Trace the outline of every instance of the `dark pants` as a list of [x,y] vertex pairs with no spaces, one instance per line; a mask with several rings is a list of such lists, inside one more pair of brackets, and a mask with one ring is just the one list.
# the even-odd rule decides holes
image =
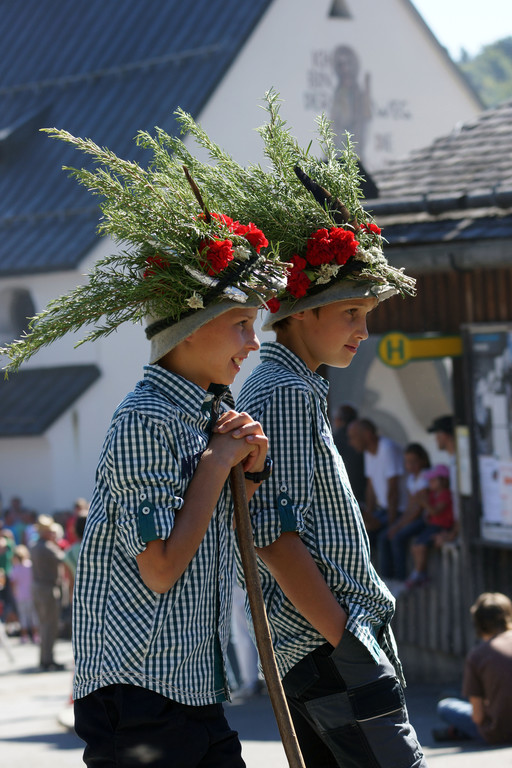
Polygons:
[[334,649],[327,643],[309,654],[290,670],[282,681],[299,742],[307,768],[426,768],[426,763],[414,730],[409,722],[402,688],[387,657],[381,652],[380,664],[376,664],[364,646],[350,632],[345,631],[340,644]]
[[118,684],[102,688],[75,702],[75,731],[86,743],[83,760],[91,768],[132,768],[144,766],[150,768],[246,768],[241,755],[241,746],[236,732],[231,730],[226,720],[221,703],[197,707],[180,704],[152,691],[135,686]]

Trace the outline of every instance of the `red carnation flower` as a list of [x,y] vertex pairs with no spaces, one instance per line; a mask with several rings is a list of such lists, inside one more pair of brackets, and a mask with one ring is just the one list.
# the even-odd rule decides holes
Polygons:
[[[230,217],[224,214],[219,214],[211,211],[211,216],[224,224],[229,230],[234,231],[234,225],[238,224],[238,222],[234,222]],[[204,213],[202,216],[204,217]]]
[[274,297],[269,300],[266,303],[269,310],[272,314],[276,313],[279,309],[281,305],[280,301],[276,298]]
[[364,232],[370,232],[374,234],[380,235],[382,230],[376,224],[372,223],[368,223],[366,224],[362,224],[360,225],[360,229]]
[[331,246],[330,234],[327,229],[322,228],[313,233],[309,238],[307,242],[306,258],[309,263],[314,266],[318,266],[322,264],[331,262],[334,258],[334,253]]
[[354,256],[357,250],[359,243],[356,239],[352,231],[341,228],[332,228],[329,233],[330,239],[330,243],[333,254],[337,264],[341,266],[345,264],[348,260]]
[[293,267],[288,271],[287,282],[287,289],[290,294],[296,298],[300,298],[306,295],[308,289],[311,283],[311,280],[303,270],[306,268],[307,264],[306,260],[295,254],[292,258]]
[[146,262],[147,266],[143,273],[143,278],[156,274],[158,269],[166,269],[167,263],[162,257],[157,254],[146,257]]
[[259,255],[261,248],[268,246],[268,241],[263,232],[252,223],[247,225],[243,225],[236,221],[234,224],[233,232],[238,235],[243,236],[252,246]]
[[209,240],[201,244],[200,248],[201,254],[205,256],[207,262],[203,262],[203,266],[208,267],[208,274],[212,276],[217,275],[226,268],[228,264],[233,258],[233,244],[231,240]]

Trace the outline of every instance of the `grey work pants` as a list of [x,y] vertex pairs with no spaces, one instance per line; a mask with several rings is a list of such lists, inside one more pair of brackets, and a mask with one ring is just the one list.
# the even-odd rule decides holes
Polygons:
[[426,762],[414,730],[409,721],[402,687],[389,661],[383,652],[377,665],[365,647],[346,629],[341,641],[335,649],[327,643],[309,654],[290,670],[282,681],[298,738],[307,768],[426,768]]
[[34,583],[33,588],[33,600],[39,623],[40,647],[40,663],[43,667],[48,666],[54,663],[53,654],[53,648],[58,635],[59,621],[60,612],[59,591],[58,587],[47,584],[38,583]]

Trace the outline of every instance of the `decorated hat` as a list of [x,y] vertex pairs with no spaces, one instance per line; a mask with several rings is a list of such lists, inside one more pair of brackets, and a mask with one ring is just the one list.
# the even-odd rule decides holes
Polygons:
[[361,204],[363,182],[357,156],[347,133],[345,149],[340,153],[329,121],[323,115],[317,118],[318,137],[322,156],[316,159],[308,149],[301,148],[280,116],[278,94],[271,90],[267,95],[268,122],[259,130],[265,145],[265,154],[272,164],[266,179],[260,182],[265,191],[266,204],[253,218],[264,231],[272,246],[277,248],[281,259],[288,264],[286,285],[277,297],[268,302],[269,311],[262,328],[267,331],[278,321],[296,312],[351,298],[374,297],[381,301],[397,293],[415,294],[415,280],[389,264],[383,252],[384,241],[381,230]]
[[100,198],[101,218],[97,231],[114,239],[119,247],[113,254],[96,262],[85,283],[49,303],[45,310],[31,320],[28,333],[0,350],[10,361],[5,370],[15,370],[40,348],[73,331],[87,326],[86,334],[79,344],[110,334],[125,321],[144,323],[151,345],[150,363],[156,361],[201,326],[230,309],[244,307],[259,307],[284,285],[285,267],[275,252],[271,252],[264,232],[252,221],[265,202],[256,181],[223,150],[216,146],[190,116],[178,109],[176,115],[183,132],[191,132],[199,145],[207,148],[213,162],[205,163],[194,157],[180,138],[155,128],[155,136],[140,131],[135,140],[153,155],[146,168],[133,161],[125,160],[88,139],[78,138],[63,130],[47,129],[47,133],[72,145],[92,158],[94,162],[92,169],[67,168],[73,177]]

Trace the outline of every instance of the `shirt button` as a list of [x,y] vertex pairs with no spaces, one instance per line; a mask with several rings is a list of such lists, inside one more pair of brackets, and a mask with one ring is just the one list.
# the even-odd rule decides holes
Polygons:
[[288,505],[288,503],[287,499],[283,498],[285,499],[281,499],[281,502],[280,502],[283,507]]
[[149,507],[147,506],[146,506],[142,508],[142,512],[144,515],[148,515],[150,512],[151,511]]
[[141,491],[139,498],[140,496],[140,500],[145,500],[146,498],[146,494],[142,492]]
[[280,487],[280,491],[283,492],[283,493],[287,491],[287,486],[284,484],[283,483]]

